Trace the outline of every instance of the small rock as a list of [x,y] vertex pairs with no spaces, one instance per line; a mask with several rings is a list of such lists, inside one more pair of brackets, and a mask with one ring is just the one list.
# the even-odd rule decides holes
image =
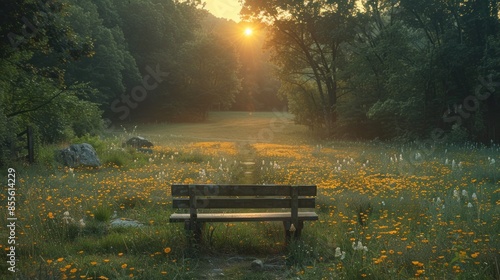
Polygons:
[[260,271],[263,270],[264,266],[263,262],[259,259],[255,259],[257,260],[252,261],[251,265],[251,269],[256,271]]
[[214,276],[224,276],[223,270],[221,269],[214,269],[211,271],[211,275]]
[[111,221],[110,225],[112,226],[110,227],[141,227],[144,225],[139,222],[134,220],[123,219],[119,219],[119,218]]
[[150,141],[142,137],[138,136],[131,138],[124,143],[123,146],[131,146],[135,148],[149,148],[155,146]]

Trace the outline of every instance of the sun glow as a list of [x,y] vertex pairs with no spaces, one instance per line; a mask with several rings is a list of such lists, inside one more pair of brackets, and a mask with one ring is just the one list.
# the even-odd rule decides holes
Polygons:
[[248,27],[247,27],[244,32],[245,36],[250,36],[254,33],[253,32],[252,28]]

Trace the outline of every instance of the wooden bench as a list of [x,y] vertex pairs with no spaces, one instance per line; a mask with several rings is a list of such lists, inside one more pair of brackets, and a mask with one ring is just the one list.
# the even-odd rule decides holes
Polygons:
[[[170,222],[185,222],[185,229],[194,235],[195,241],[201,242],[202,230],[206,222],[282,221],[284,226],[287,244],[292,236],[300,237],[305,221],[311,221],[318,220],[318,215],[313,211],[299,211],[299,208],[315,208],[315,200],[317,189],[316,185],[299,186],[279,185],[189,185],[173,184],[171,190],[174,209],[185,209],[186,213],[175,213],[170,216]],[[249,210],[237,212],[222,210],[211,211],[207,213],[198,213],[202,209],[257,209],[262,210],[257,212],[245,212]],[[287,209],[287,211],[275,212],[266,212],[262,209]]]

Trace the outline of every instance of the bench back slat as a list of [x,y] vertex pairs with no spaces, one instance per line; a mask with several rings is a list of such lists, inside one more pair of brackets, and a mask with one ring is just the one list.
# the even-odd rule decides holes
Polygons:
[[[237,199],[231,198],[197,198],[195,209],[209,209],[240,208],[248,208],[252,209],[267,208],[292,208],[292,199],[288,198],[241,198]],[[190,209],[190,198],[178,198],[173,200],[173,207],[175,208]],[[315,198],[298,198],[298,208],[315,208]]]
[[[194,185],[195,191],[197,197],[208,196],[290,196],[291,190],[291,186],[277,185]],[[189,184],[177,184],[172,186],[172,197],[176,197],[189,196]],[[306,185],[304,186],[297,186],[298,190],[298,196],[316,196],[317,189],[315,185]]]

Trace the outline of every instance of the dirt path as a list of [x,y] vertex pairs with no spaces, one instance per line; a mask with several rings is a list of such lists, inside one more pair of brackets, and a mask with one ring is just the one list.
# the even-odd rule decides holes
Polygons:
[[259,180],[259,173],[257,169],[257,161],[256,152],[253,148],[249,143],[238,143],[239,153],[241,159],[240,164],[242,167],[242,176],[239,183],[242,184],[257,184]]

